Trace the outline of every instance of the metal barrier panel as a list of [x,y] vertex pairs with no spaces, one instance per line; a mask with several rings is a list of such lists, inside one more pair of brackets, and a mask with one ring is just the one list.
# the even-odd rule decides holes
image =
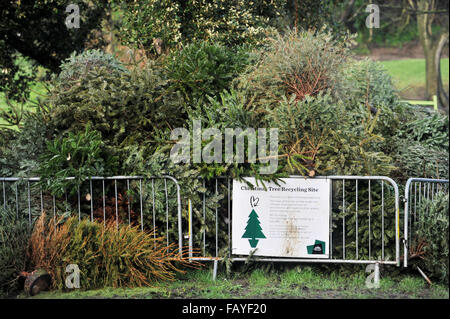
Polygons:
[[[330,258],[326,259],[304,258],[253,258],[258,261],[281,262],[338,263],[368,264],[372,263],[389,264],[400,266],[400,225],[399,192],[397,184],[391,178],[383,176],[326,176],[314,178],[319,179],[323,178],[332,180],[331,190]],[[196,199],[191,198],[188,203],[187,218],[188,229],[186,238],[189,238],[189,250],[192,251],[196,248],[203,254],[199,257],[190,256],[191,260],[215,261],[227,258],[233,261],[244,261],[249,258],[242,256],[235,256],[231,254],[231,207],[232,193],[231,184],[232,180],[229,176],[202,181],[203,190],[198,192]],[[290,178],[306,178],[302,176],[290,176]],[[395,255],[391,260],[391,253]]]
[[[404,267],[408,266],[409,249],[411,246],[412,236],[414,231],[415,223],[418,217],[419,210],[424,200],[431,200],[432,201],[435,195],[440,192],[449,192],[448,186],[449,180],[441,179],[415,178],[409,178],[406,183],[405,187],[404,204],[404,237],[403,241],[404,251]],[[410,218],[411,214],[413,218]]]
[[[30,224],[44,211],[49,212],[55,216],[63,211],[78,215],[79,221],[83,218],[105,222],[114,218],[117,226],[122,222],[139,226],[143,232],[145,227],[156,229],[165,235],[168,246],[171,237],[177,236],[180,255],[183,252],[180,185],[174,177],[164,175],[147,177],[134,176],[90,177],[72,194],[66,192],[62,198],[58,198],[49,193],[42,190],[38,183],[41,179],[37,177],[33,178],[0,177],[1,195],[3,208],[15,209],[17,216],[22,215],[28,218]],[[176,210],[177,215],[168,213],[170,209]],[[65,180],[74,180],[72,176]]]

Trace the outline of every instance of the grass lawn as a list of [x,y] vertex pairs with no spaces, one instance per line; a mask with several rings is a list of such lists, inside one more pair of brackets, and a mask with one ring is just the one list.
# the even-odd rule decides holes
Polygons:
[[[389,277],[389,269],[385,270],[378,289],[368,289],[365,284],[367,274],[362,272],[352,275],[339,275],[335,272],[330,274],[325,274],[307,266],[301,266],[282,272],[268,273],[258,269],[248,274],[236,273],[227,278],[224,273],[219,273],[217,280],[213,281],[210,269],[192,270],[175,281],[155,283],[152,287],[136,288],[106,288],[98,290],[85,291],[77,290],[69,292],[56,291],[44,292],[31,298],[37,299],[42,298],[58,299],[63,298],[76,299],[83,298],[156,299],[177,298],[252,299],[265,298],[263,299],[305,298],[344,299],[342,298],[363,299],[381,298],[386,299],[408,299],[412,298],[429,299],[449,299],[449,288],[443,285],[433,284],[430,288],[421,276],[401,275],[394,278]],[[17,298],[27,298],[23,293]]]
[[[392,76],[395,87],[399,90],[402,97],[410,99],[422,99],[425,91],[425,84],[426,80],[425,71],[425,59],[402,59],[400,60],[379,61],[384,65],[388,73]],[[441,69],[444,85],[448,91],[449,81],[449,58],[441,59]]]

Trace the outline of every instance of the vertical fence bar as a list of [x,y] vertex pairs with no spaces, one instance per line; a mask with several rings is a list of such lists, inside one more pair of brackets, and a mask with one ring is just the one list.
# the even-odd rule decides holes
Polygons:
[[115,204],[116,220],[116,227],[118,230],[119,225],[118,214],[118,198],[117,183],[117,179],[114,180],[115,188]]
[[343,178],[342,183],[342,191],[343,197],[342,201],[343,209],[342,207],[343,213],[342,221],[343,225],[342,226],[343,232],[342,237],[343,235],[343,259],[345,259],[345,222],[345,181]]
[[[152,178],[152,201],[153,219],[153,223],[154,237],[156,240],[156,219],[155,202],[155,193],[154,178]],[[156,246],[156,243],[155,244]]]
[[191,199],[188,199],[188,218],[189,222],[188,229],[188,236],[189,242],[188,240],[189,248],[189,257],[192,258],[193,256],[193,239],[192,220],[192,208]]
[[416,216],[417,200],[417,183],[414,183],[414,223],[416,220]]
[[80,192],[80,188],[78,185],[77,190],[77,198],[78,208],[78,212],[79,222],[81,219],[81,205]]
[[56,216],[56,198],[53,194],[53,215],[55,219]]
[[40,198],[41,210],[41,214],[43,213],[44,209],[43,195],[42,186],[40,189]]
[[228,194],[227,202],[228,228],[228,245],[229,257],[231,257],[231,249],[232,251],[231,244],[231,214],[230,212],[231,208],[230,203],[231,205],[230,192],[230,179],[231,178],[227,177],[227,196]]
[[[421,184],[423,183],[419,182],[419,191],[418,195],[419,193],[418,206],[420,210],[421,205],[422,195],[422,191],[421,186],[422,186]],[[419,212],[420,214],[420,211]]]
[[[130,201],[130,196],[129,198],[130,190],[130,186],[129,179],[127,179],[127,200],[128,204],[127,202],[128,213],[129,225],[131,224],[131,218]],[[141,193],[140,191],[140,195],[141,197]]]
[[29,221],[30,226],[32,222],[31,213],[31,198],[30,183],[28,179],[27,183],[28,197],[28,205]]
[[181,196],[180,187],[177,180],[173,179],[173,183],[174,182],[176,186],[177,196],[177,205],[178,225],[178,231],[179,251],[179,255],[182,256],[183,252],[183,245],[182,226],[182,213]]
[[[206,190],[203,194],[202,204],[203,216],[203,221],[205,228],[204,226],[203,233],[203,256],[206,256]],[[206,180],[202,179],[202,183],[204,190],[205,188],[205,181]]]
[[90,211],[91,217],[91,221],[92,223],[94,219],[93,216],[93,191],[92,180],[90,177]]
[[165,177],[164,179],[165,190],[166,202],[166,222],[167,246],[169,245],[169,222],[168,205],[168,196],[167,185],[167,181]]
[[382,251],[382,260],[384,260],[384,251],[385,247],[384,242],[384,181],[381,181],[382,197],[382,214],[381,218],[382,220]]
[[360,258],[359,257],[358,236],[359,231],[358,228],[359,227],[358,222],[358,179],[356,179],[356,201],[355,206],[356,210],[356,214],[355,218],[356,218],[355,222],[355,226],[356,230],[355,232],[356,240],[355,238],[356,250],[356,259]]
[[368,191],[369,195],[368,212],[369,230],[369,260],[371,260],[371,181],[369,178],[368,183]]
[[404,205],[404,237],[405,235],[404,242],[404,268],[405,266],[406,268],[409,251],[408,253],[408,248],[410,244],[408,233],[408,223],[411,224],[411,221],[409,221],[409,215],[408,217],[409,207],[409,200],[410,200],[409,196],[410,184],[411,180],[408,180],[405,186]]
[[18,183],[16,182],[15,192],[16,196],[16,216],[19,217],[19,201],[18,196],[19,198],[18,191]]
[[[143,193],[142,180],[140,177],[139,181],[139,185],[140,203],[140,215],[141,231],[145,230],[144,229],[143,214]],[[129,224],[131,223],[130,210],[130,205],[129,208]],[[128,181],[129,183],[129,180]],[[129,188],[129,185],[128,186]],[[128,202],[129,204],[129,201]]]
[[332,224],[333,226],[332,209],[333,204],[332,206],[333,200],[332,202],[333,194],[333,179],[331,179],[330,184],[330,190],[329,188],[330,194],[329,205],[330,209],[329,213],[330,217],[329,224],[330,229],[329,230],[329,240],[330,244],[329,247],[329,251],[330,259],[332,259],[333,255],[333,229]]
[[434,199],[434,190],[435,186],[434,188],[435,184],[433,182],[432,186],[431,197],[432,202]]
[[[216,257],[218,257],[218,203],[216,203],[215,212],[216,231],[215,235],[216,245],[215,250],[216,248]],[[216,177],[215,182],[215,191],[216,197],[217,199],[218,191],[218,180]]]
[[106,179],[102,178],[102,198],[103,214],[104,225],[106,225],[106,205],[105,200],[106,202],[105,185],[105,180]]
[[6,192],[5,185],[5,181],[2,182],[3,186],[3,204],[5,210],[6,208]]

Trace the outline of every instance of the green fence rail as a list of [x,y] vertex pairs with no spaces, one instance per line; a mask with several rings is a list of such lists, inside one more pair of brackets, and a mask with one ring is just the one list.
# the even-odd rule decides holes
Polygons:
[[438,100],[436,95],[434,95],[432,101],[413,100],[404,100],[401,102],[406,102],[413,105],[434,106],[433,107],[435,111],[438,111]]

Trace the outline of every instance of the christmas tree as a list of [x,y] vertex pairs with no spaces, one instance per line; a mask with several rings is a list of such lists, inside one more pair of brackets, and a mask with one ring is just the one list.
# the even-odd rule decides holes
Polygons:
[[249,238],[249,242],[251,247],[254,248],[257,246],[259,240],[256,238],[266,238],[262,231],[258,217],[259,217],[255,211],[256,210],[252,210],[252,212],[250,213],[246,228],[245,227],[245,232],[242,237],[243,238]]

